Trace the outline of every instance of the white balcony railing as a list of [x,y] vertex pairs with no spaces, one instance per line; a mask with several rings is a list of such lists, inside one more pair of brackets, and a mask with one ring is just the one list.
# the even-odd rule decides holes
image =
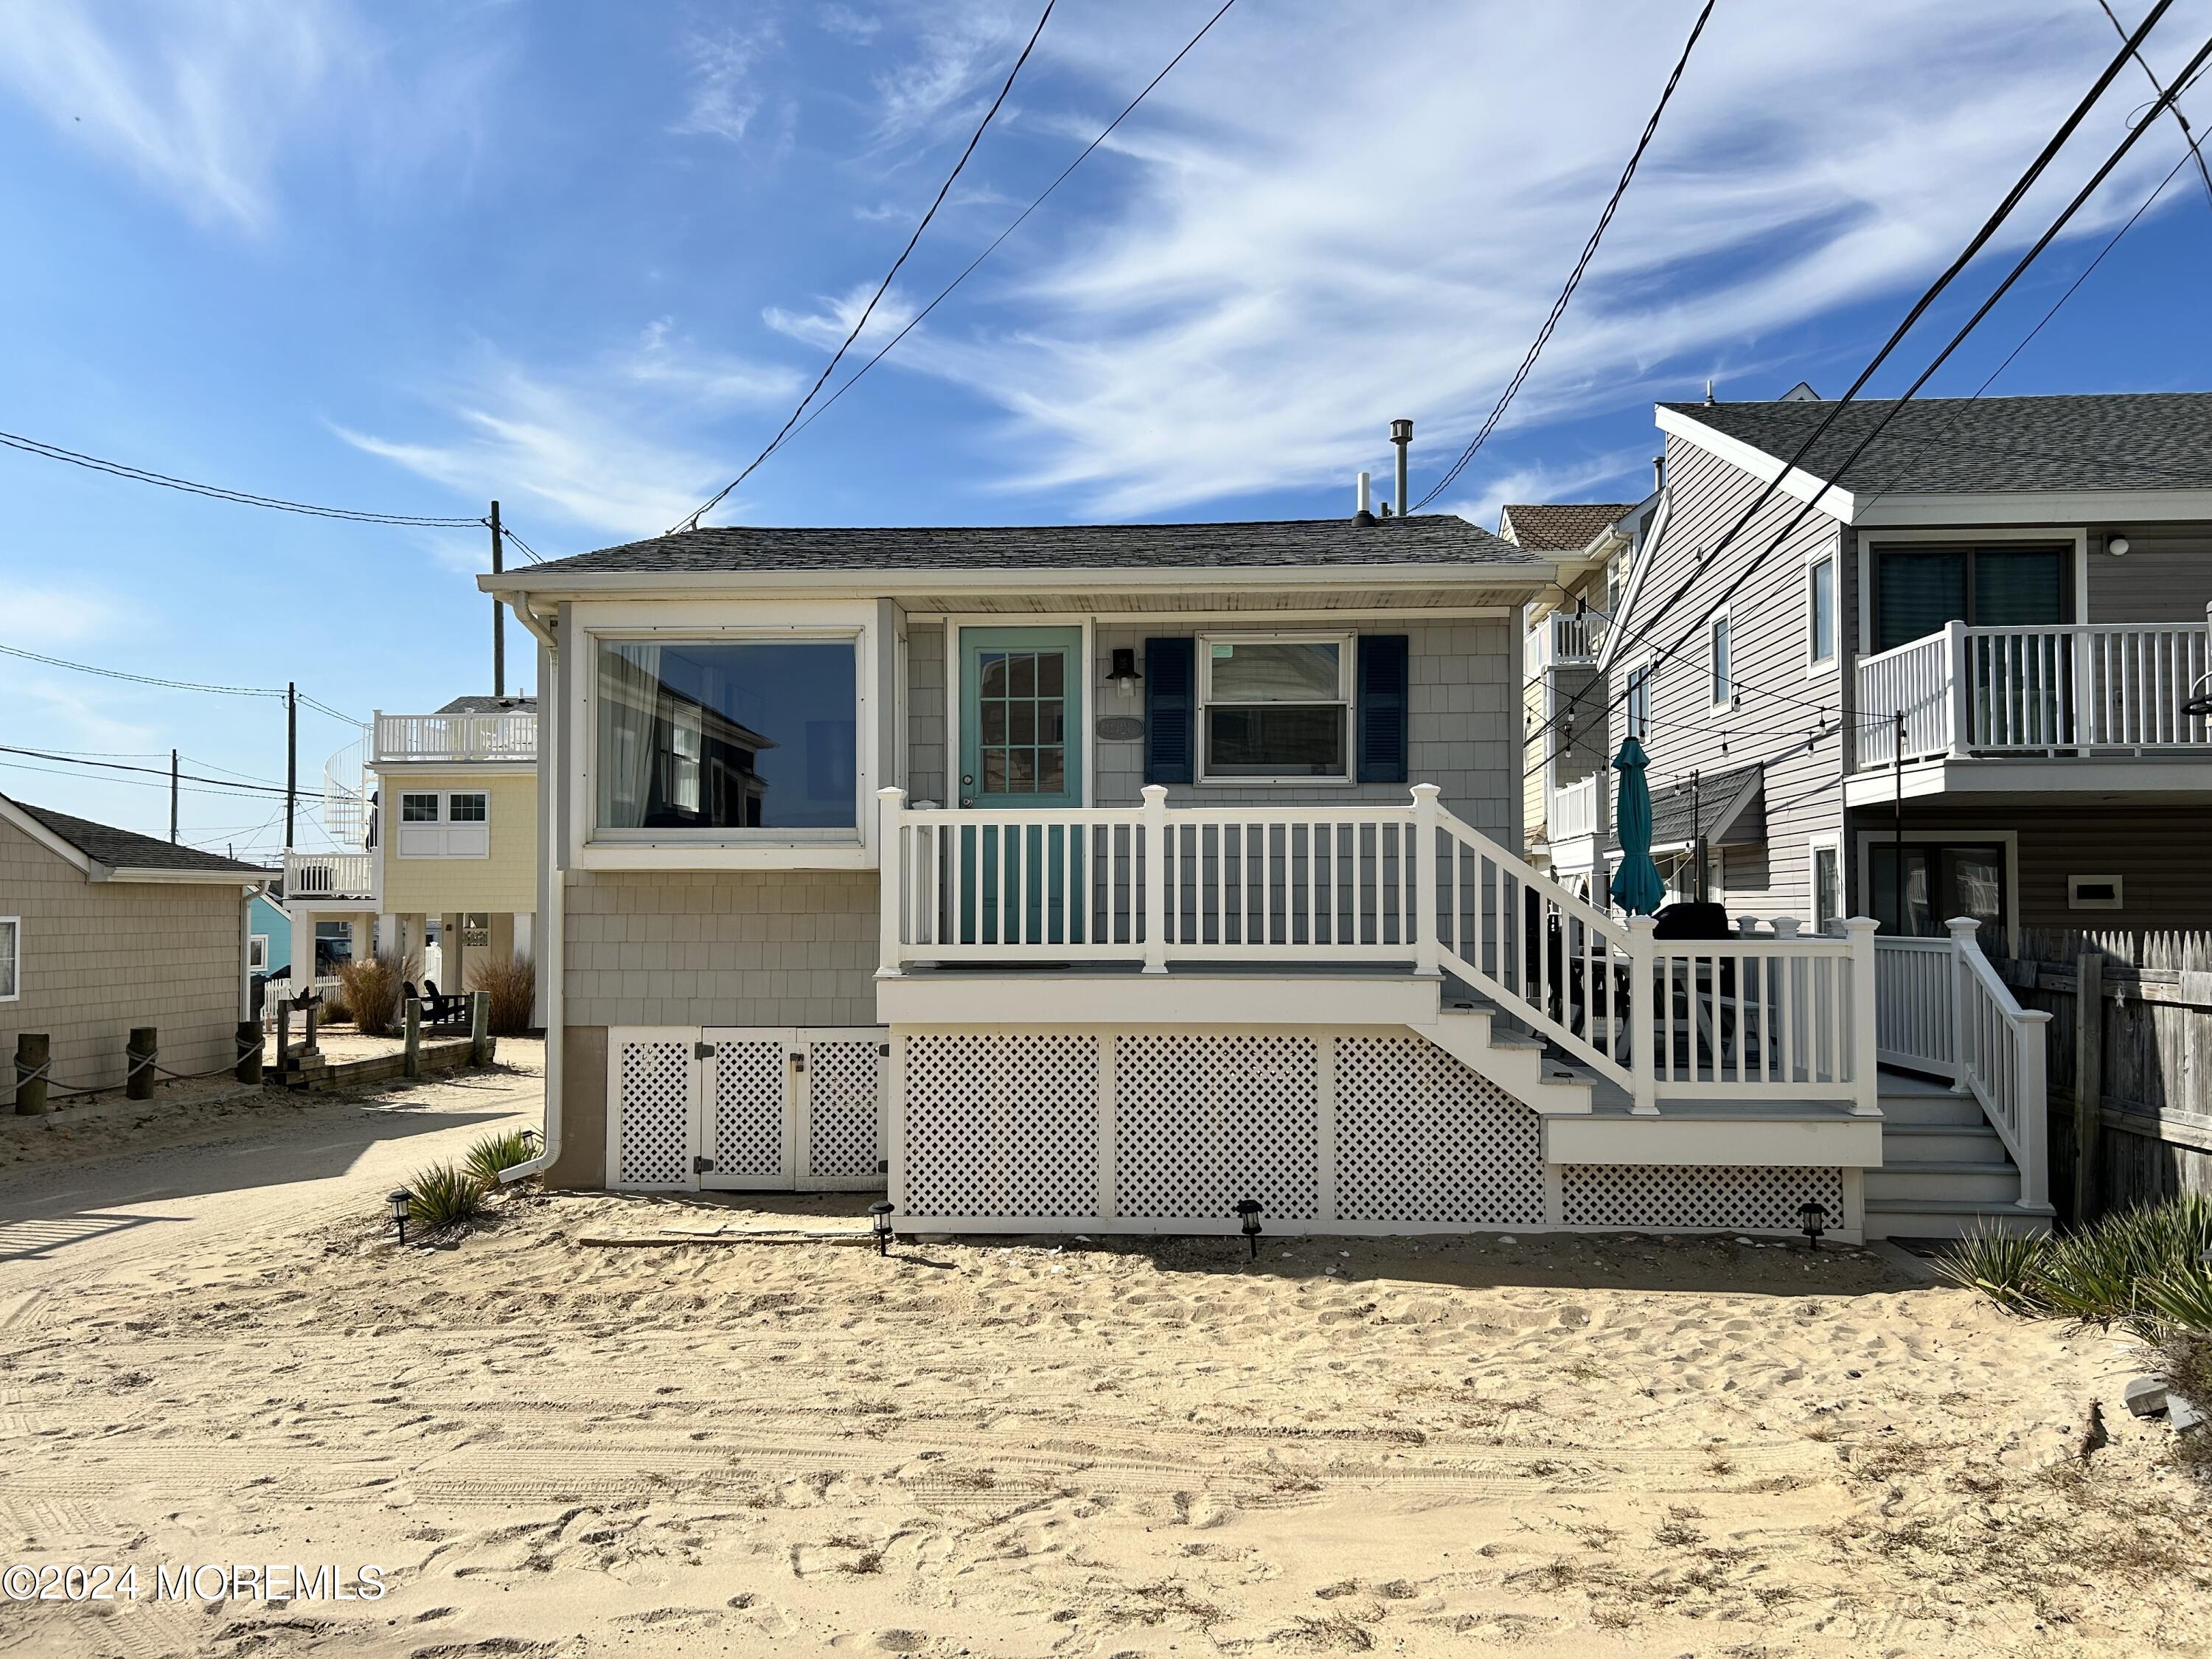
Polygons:
[[537,716],[533,711],[518,710],[491,714],[376,714],[374,724],[374,758],[379,763],[437,761],[532,763],[537,759]]
[[1877,1046],[1880,1060],[1952,1079],[1960,1093],[1972,1093],[2021,1172],[2021,1203],[2036,1208],[2048,1202],[2046,1011],[2024,1010],[1985,957],[1977,940],[1978,921],[1955,918],[1944,938],[1893,938],[1876,940]]
[[283,858],[286,902],[302,899],[374,900],[378,896],[377,884],[379,856],[375,852],[344,852],[308,853],[288,850]]
[[1620,920],[1586,902],[1441,809],[1434,785],[1416,786],[1409,805],[1168,809],[1164,787],[1148,786],[1139,808],[908,811],[898,788],[881,791],[881,978],[922,966],[1035,960],[1128,963],[1162,974],[1176,962],[1238,962],[1300,966],[1341,962],[1401,963],[1416,975],[1454,974],[1588,1067],[1630,1091],[1636,1111],[1652,1113],[1660,1099],[1848,1099],[1857,1112],[1876,1113],[1873,921],[1854,920],[1843,936],[1742,936],[1718,941],[1658,941],[1650,917]]
[[1547,837],[1552,843],[1600,833],[1606,820],[1602,773],[1594,773],[1584,778],[1553,789],[1547,805]]
[[1856,755],[1862,771],[1893,765],[1901,757],[1907,761],[1958,755],[2139,754],[2212,749],[2212,720],[2187,712],[2188,702],[2204,690],[2212,659],[2206,624],[2080,624],[2033,628],[1971,627],[1954,622],[1943,630],[1860,661],[1856,669],[1857,704],[1862,722]]
[[1556,610],[1540,619],[1528,634],[1525,652],[1528,672],[1533,674],[1554,666],[1588,665],[1595,663],[1604,640],[1605,618],[1596,613]]

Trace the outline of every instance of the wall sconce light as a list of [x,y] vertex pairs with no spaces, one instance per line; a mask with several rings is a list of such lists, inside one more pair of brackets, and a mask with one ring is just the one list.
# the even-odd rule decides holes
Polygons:
[[1111,649],[1109,672],[1106,679],[1125,697],[1133,695],[1135,685],[1141,677],[1135,665],[1134,647],[1117,647]]
[[2107,538],[2106,547],[2108,553],[2115,556],[2124,556],[2130,550],[2130,543],[2128,538],[2123,535],[2115,535]]
[[879,1256],[886,1255],[892,1237],[892,1222],[893,1206],[888,1200],[876,1200],[869,1207],[874,1239]]
[[1258,1200],[1248,1198],[1239,1200],[1234,1206],[1234,1212],[1241,1219],[1241,1231],[1247,1238],[1252,1259],[1256,1260],[1257,1245],[1261,1229],[1260,1219],[1262,1206]]
[[398,1243],[404,1247],[405,1241],[405,1228],[412,1202],[412,1194],[409,1190],[403,1188],[395,1190],[386,1196],[397,1226]]
[[1801,1229],[1808,1238],[1808,1249],[1817,1250],[1820,1237],[1825,1230],[1826,1213],[1824,1206],[1816,1201],[1808,1201],[1800,1207],[1799,1217]]

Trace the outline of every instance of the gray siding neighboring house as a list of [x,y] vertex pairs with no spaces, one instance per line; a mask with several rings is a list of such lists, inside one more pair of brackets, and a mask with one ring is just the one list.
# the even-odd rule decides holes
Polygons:
[[159,1033],[161,1064],[173,1073],[195,1073],[235,1062],[235,1024],[245,1014],[248,901],[271,873],[258,867],[0,797],[0,1088],[13,1103],[13,1058],[19,1033],[43,1033],[50,1036],[52,1088],[113,1088],[125,1080],[125,1042],[133,1026],[153,1026]]

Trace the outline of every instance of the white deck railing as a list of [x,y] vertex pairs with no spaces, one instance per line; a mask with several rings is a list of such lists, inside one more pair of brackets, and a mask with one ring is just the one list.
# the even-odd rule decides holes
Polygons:
[[301,899],[375,899],[378,896],[378,854],[374,852],[305,853],[288,850],[283,859],[286,902]]
[[1553,789],[1547,808],[1547,840],[1554,842],[1597,833],[1605,817],[1602,794],[1603,775],[1593,772],[1589,776]]
[[2050,1012],[2022,1008],[1978,946],[1977,921],[1960,918],[1948,921],[1949,938],[1887,938],[1876,945],[1880,1059],[1952,1079],[1959,1092],[1972,1094],[2020,1171],[2021,1204],[2038,1207],[2048,1203],[2046,1049]]
[[2045,754],[2060,751],[2127,754],[2212,748],[2212,720],[2186,711],[2212,668],[2207,626],[2200,623],[2085,624],[2029,628],[1972,627],[1954,622],[1940,632],[1860,661],[1856,681],[1863,726],[1857,751],[1860,769],[1880,769],[1898,760],[1898,714],[1903,714],[1905,760],[1960,754]]
[[374,718],[374,758],[379,763],[441,761],[530,763],[537,758],[537,714],[532,710],[512,710],[493,714],[388,714],[379,712]]
[[908,811],[902,790],[881,791],[882,908],[879,976],[898,976],[911,966],[1029,961],[1126,961],[1162,973],[1174,962],[1403,963],[1422,975],[1449,970],[1593,1070],[1631,1091],[1637,1111],[1656,1112],[1659,1099],[1843,1098],[1869,1115],[1875,1107],[1873,921],[1852,921],[1846,936],[1750,937],[1691,943],[1657,940],[1650,918],[1620,921],[1584,902],[1440,808],[1435,786],[1416,786],[1409,805],[1168,810],[1164,787],[1148,786],[1140,808]]
[[1584,665],[1594,663],[1604,640],[1605,619],[1595,613],[1554,611],[1545,614],[1528,632],[1524,651],[1528,672],[1534,674],[1553,666]]

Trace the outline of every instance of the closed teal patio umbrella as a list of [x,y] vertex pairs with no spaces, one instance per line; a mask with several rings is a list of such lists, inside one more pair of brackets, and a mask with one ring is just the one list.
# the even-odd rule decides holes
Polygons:
[[1638,742],[1632,737],[1626,740],[1611,764],[1620,775],[1616,794],[1616,831],[1624,856],[1611,884],[1611,896],[1632,915],[1652,915],[1665,898],[1665,885],[1650,855],[1653,831],[1653,807],[1645,771],[1649,762]]

